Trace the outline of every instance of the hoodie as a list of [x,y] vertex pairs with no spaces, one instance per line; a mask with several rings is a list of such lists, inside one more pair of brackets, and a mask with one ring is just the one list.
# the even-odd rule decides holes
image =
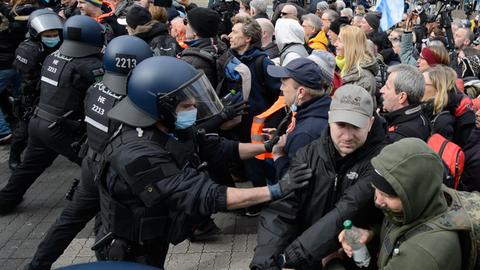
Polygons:
[[281,177],[289,166],[290,162],[289,163],[290,157],[294,156],[298,149],[307,145],[321,136],[322,132],[328,124],[328,113],[331,101],[331,98],[326,94],[324,95],[310,100],[299,106],[296,114],[295,115],[295,125],[293,130],[288,134],[284,151],[288,155],[277,159],[274,163],[278,179]]
[[282,18],[277,20],[275,27],[275,37],[277,45],[280,51],[280,63],[283,67],[289,62],[294,59],[308,56],[308,52],[306,50],[304,46],[304,31],[301,25],[296,20],[292,19],[284,19]]
[[457,270],[461,269],[461,251],[459,238],[456,232],[437,230],[420,232],[402,242],[401,238],[412,229],[433,219],[447,210],[447,202],[441,188],[443,179],[443,164],[439,156],[424,142],[417,138],[406,138],[385,147],[379,154],[371,160],[372,165],[377,172],[382,175],[398,195],[403,205],[403,217],[400,223],[394,221],[387,215],[384,220],[380,236],[382,240],[378,263],[379,269],[428,269]]
[[132,34],[142,39],[149,44],[153,51],[155,56],[163,55],[166,56],[175,56],[182,50],[178,43],[174,38],[170,36],[167,24],[152,20],[144,25],[139,25],[133,30]]

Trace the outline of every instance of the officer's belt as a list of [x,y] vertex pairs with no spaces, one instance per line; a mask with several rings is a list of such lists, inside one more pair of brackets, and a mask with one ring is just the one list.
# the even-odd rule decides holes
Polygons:
[[37,106],[34,111],[34,115],[47,121],[52,122],[52,123],[57,121],[63,115],[59,115],[53,114],[47,111],[42,109]]
[[87,157],[92,160],[98,162],[102,160],[102,155],[99,153],[93,150],[92,148],[88,147],[87,154],[86,152],[86,157]]

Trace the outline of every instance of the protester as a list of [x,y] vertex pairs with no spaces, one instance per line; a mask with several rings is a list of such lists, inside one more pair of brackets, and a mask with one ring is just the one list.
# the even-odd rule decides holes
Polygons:
[[260,216],[257,231],[257,244],[253,259],[250,265],[251,269],[273,269],[284,268],[307,269],[322,269],[322,259],[339,248],[336,235],[342,229],[340,220],[353,219],[360,224],[380,222],[381,215],[373,206],[373,191],[370,185],[373,170],[370,164],[370,159],[379,153],[385,133],[380,119],[374,115],[373,97],[363,88],[353,85],[344,85],[335,92],[330,106],[329,117],[329,126],[320,138],[298,151],[290,164],[305,163],[312,169],[314,177],[306,187],[283,199],[265,207]]
[[259,18],[255,20],[260,24],[262,31],[262,49],[267,53],[269,58],[272,59],[278,58],[280,54],[279,49],[277,45],[273,40],[274,33],[275,29],[273,25],[270,20],[263,18]]
[[455,85],[456,77],[455,71],[449,67],[438,65],[428,69],[424,72],[425,86],[425,92],[422,99],[423,103],[423,110],[425,114],[431,122],[432,133],[439,133],[446,138],[453,141],[461,147],[465,145],[475,124],[475,119],[473,111],[467,110],[461,117],[456,115],[455,111],[460,104],[465,95],[457,90]]
[[430,135],[429,122],[423,114],[420,103],[424,95],[425,82],[422,75],[417,68],[404,64],[391,66],[388,70],[389,75],[385,85],[380,90],[382,101],[383,109],[386,113],[382,115],[386,118],[388,126],[387,141],[394,142],[407,137],[415,137],[426,141]]
[[308,56],[308,52],[306,50],[304,46],[304,31],[301,25],[296,20],[287,18],[280,18],[277,22],[275,26],[275,33],[276,43],[280,51],[280,55],[279,64],[284,66],[294,59]]
[[[407,138],[385,147],[371,162],[374,169],[373,176],[371,180],[375,193],[375,205],[384,213],[385,217],[380,231],[361,230],[360,242],[367,243],[371,241],[375,235],[381,242],[381,247],[377,263],[378,269],[390,269],[394,270],[407,269],[435,269],[456,270],[465,269],[462,265],[462,256],[459,235],[454,231],[444,230],[440,228],[433,230],[427,229],[421,230],[427,223],[448,210],[446,199],[442,191],[443,169],[443,162],[435,152],[424,142],[416,138]],[[352,255],[352,247],[345,241],[345,231],[342,231],[339,236],[343,249],[350,258]]]
[[255,19],[263,18],[265,19],[269,19],[268,15],[267,14],[267,4],[265,0],[252,0],[250,3],[250,15]]
[[313,50],[327,50],[328,40],[325,34],[322,30],[322,23],[319,17],[314,14],[307,14],[301,17],[302,22],[302,26],[304,30],[305,38],[307,42],[308,47]]
[[340,69],[342,78],[344,84],[353,84],[358,85],[364,88],[373,96],[377,93],[375,76],[377,75],[378,69],[378,65],[373,55],[367,47],[367,40],[363,31],[357,27],[351,26],[345,26],[341,29],[336,43],[335,44],[337,56],[336,59],[337,65]]

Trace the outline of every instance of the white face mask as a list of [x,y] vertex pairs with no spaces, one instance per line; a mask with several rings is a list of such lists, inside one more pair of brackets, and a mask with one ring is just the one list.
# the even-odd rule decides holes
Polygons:
[[290,107],[290,109],[292,112],[296,112],[298,110],[298,106],[300,106],[296,104],[298,99],[298,89],[296,92],[295,98],[293,103]]

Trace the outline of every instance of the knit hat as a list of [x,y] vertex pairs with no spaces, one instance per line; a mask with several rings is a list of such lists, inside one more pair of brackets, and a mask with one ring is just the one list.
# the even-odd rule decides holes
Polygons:
[[150,22],[152,18],[150,13],[147,9],[143,7],[138,5],[134,5],[128,12],[126,17],[126,21],[129,27],[133,28],[134,30],[137,26],[141,25],[144,25],[149,22]]
[[326,2],[324,1],[320,1],[322,2],[318,2],[316,6],[316,10],[317,9],[321,11],[324,11],[328,9],[329,9],[329,4]]
[[376,170],[375,169],[371,176],[371,179],[372,183],[375,187],[376,188],[387,194],[395,196],[398,196],[394,189],[393,188],[383,176]]
[[200,37],[205,38],[214,37],[218,34],[220,21],[220,17],[217,12],[208,8],[198,7],[193,9],[187,13],[187,19],[190,26],[196,34]]
[[350,21],[348,18],[349,17],[339,17],[331,23],[330,30],[336,34],[339,35],[340,28],[345,25],[349,25]]
[[372,12],[366,13],[364,17],[370,27],[376,31],[377,31],[380,25],[380,17],[378,13]]
[[427,47],[426,47],[422,49],[420,56],[424,59],[425,59],[429,66],[432,66],[440,63],[440,61],[435,53]]
[[321,71],[320,73],[322,78],[327,84],[331,84],[333,83],[335,64],[335,59],[334,55],[326,51],[315,50],[307,58],[315,62],[319,67]]
[[85,2],[87,2],[95,6],[100,7],[103,5],[103,1],[101,0],[85,0]]

